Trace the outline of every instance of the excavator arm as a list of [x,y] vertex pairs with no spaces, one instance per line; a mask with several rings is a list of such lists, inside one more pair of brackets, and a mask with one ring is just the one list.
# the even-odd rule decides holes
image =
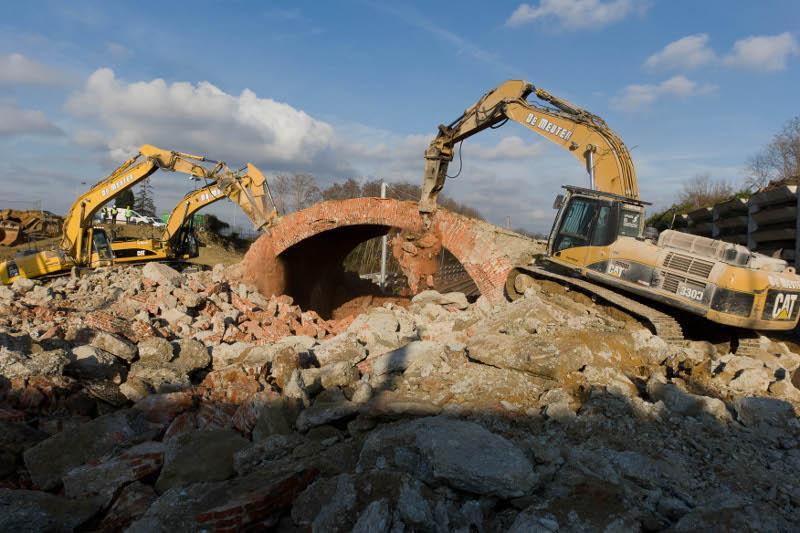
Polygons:
[[[522,80],[508,80],[485,95],[457,119],[448,125],[440,125],[438,133],[425,152],[426,161],[422,196],[419,203],[420,213],[431,213],[435,211],[437,198],[445,183],[449,163],[452,161],[456,144],[488,128],[497,128],[510,119],[522,125],[567,150],[585,166],[589,175],[591,188],[636,199],[639,195],[637,178],[630,153],[622,141],[606,124],[601,118]],[[528,101],[527,97],[532,94],[549,105],[539,105]]]
[[241,207],[253,224],[256,230],[266,229],[274,223],[278,215],[266,178],[260,170],[249,162],[245,168],[244,176],[224,176],[217,181],[218,186],[227,197]]
[[270,213],[264,214],[262,207],[262,202],[265,197],[270,197],[264,176],[255,166],[248,164],[248,171],[244,176],[235,179],[223,178],[216,182],[190,192],[179,202],[171,212],[162,236],[162,241],[169,241],[177,235],[185,222],[199,210],[225,197],[238,204],[245,212],[251,220],[256,228],[260,230],[271,225],[277,217],[277,212],[273,209]]
[[[219,183],[223,190],[240,191],[241,172],[232,171],[225,163],[209,159],[205,157],[173,151],[163,150],[150,145],[143,145],[135,156],[124,163],[111,174],[96,184],[74,202],[65,219],[61,247],[78,264],[84,263],[87,255],[91,255],[91,246],[87,241],[87,230],[91,225],[94,216],[100,207],[160,169],[170,171],[185,173],[196,178]],[[268,215],[265,198],[263,194],[264,176],[253,166],[248,164],[247,169],[253,172],[253,177],[246,178],[256,183],[261,183],[261,196],[252,195],[252,202],[248,197],[246,212],[256,224],[265,224],[268,219]]]

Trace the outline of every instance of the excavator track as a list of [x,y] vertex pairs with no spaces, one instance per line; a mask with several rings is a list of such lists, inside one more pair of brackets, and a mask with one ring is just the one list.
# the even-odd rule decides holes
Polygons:
[[679,346],[685,345],[684,333],[679,322],[667,314],[607,288],[582,279],[566,276],[549,271],[536,266],[527,266],[514,269],[508,278],[506,286],[507,294],[513,299],[520,297],[524,291],[517,291],[516,277],[520,274],[526,274],[535,278],[546,279],[587,292],[605,302],[618,307],[633,315],[643,322],[657,335],[672,345]]

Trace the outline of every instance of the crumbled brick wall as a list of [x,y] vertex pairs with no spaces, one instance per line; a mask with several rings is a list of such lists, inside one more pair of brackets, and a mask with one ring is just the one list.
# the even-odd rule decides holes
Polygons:
[[[424,224],[415,202],[373,198],[359,198],[347,200],[322,202],[304,210],[286,215],[266,234],[261,237],[251,246],[242,263],[242,276],[244,280],[254,284],[266,295],[281,291],[284,287],[281,277],[285,267],[279,257],[293,246],[309,238],[339,228],[351,226],[387,226],[409,232],[425,232]],[[533,241],[494,225],[462,216],[440,208],[433,216],[427,232],[435,234],[443,247],[447,249],[460,261],[483,294],[493,302],[502,298],[505,279],[508,272],[515,263],[528,261],[534,249]]]

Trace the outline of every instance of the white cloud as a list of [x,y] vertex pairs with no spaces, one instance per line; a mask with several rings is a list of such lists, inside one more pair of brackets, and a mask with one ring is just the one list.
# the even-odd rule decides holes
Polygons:
[[539,142],[527,142],[517,136],[510,136],[502,139],[495,145],[490,147],[479,145],[472,146],[468,145],[465,149],[473,156],[479,159],[492,161],[495,160],[517,160],[528,159],[542,154],[543,148]]
[[724,63],[729,66],[761,71],[775,71],[784,70],[790,56],[800,54],[800,47],[792,34],[786,32],[773,36],[752,36],[736,41],[730,54],[724,58]]
[[648,8],[648,2],[641,0],[540,0],[539,5],[532,5],[525,3],[519,5],[505,23],[511,27],[524,25],[540,19],[554,19],[563,27],[567,29],[584,29],[599,28],[621,20],[634,13],[642,13]]
[[710,84],[699,84],[681,75],[670,78],[658,84],[632,84],[624,88],[620,95],[612,98],[611,104],[613,108],[624,111],[635,111],[647,108],[657,100],[670,97],[677,97],[684,98],[711,93],[715,91],[716,87]]
[[79,129],[71,135],[71,140],[77,145],[96,151],[103,151],[108,149],[107,136],[101,132],[96,130],[83,129]]
[[161,79],[128,83],[117,79],[111,69],[99,69],[90,75],[83,89],[71,96],[66,109],[76,115],[98,121],[100,128],[107,131],[107,146],[113,159],[122,161],[144,143],[185,151],[208,150],[213,157],[229,158],[232,163],[248,160],[280,166],[291,166],[298,170],[319,168],[330,155],[333,139],[333,127],[289,105],[266,98],[260,98],[247,88],[237,96],[226,93],[208,82],[194,84],[185,82],[168,83]]
[[707,34],[702,33],[684,37],[668,44],[660,51],[650,56],[645,62],[645,66],[652,69],[692,69],[712,63],[717,60],[716,52],[708,46],[709,38]]
[[[127,81],[118,79],[110,69],[100,69],[90,76],[83,87],[68,100],[66,110],[77,117],[70,132],[72,141],[89,153],[97,151],[107,156],[93,168],[84,169],[82,175],[100,177],[129,157],[144,142],[165,148],[204,154],[236,164],[251,160],[269,175],[284,171],[311,171],[322,186],[348,177],[422,183],[424,152],[434,133],[434,128],[424,133],[403,133],[360,124],[323,122],[297,108],[271,100],[247,90],[238,95],[229,94],[208,83],[168,82],[161,80]],[[457,180],[448,181],[445,194],[475,206],[493,222],[501,223],[510,215],[514,225],[545,231],[550,221],[550,204],[561,183],[585,184],[585,171],[564,150],[544,142],[521,126],[486,132],[467,141],[463,147],[463,170]],[[169,209],[188,188],[186,179],[166,173],[157,173],[153,178],[160,209]],[[74,185],[68,186],[53,182],[52,190],[61,190],[65,199],[74,197]],[[455,175],[460,167],[457,155],[448,172]],[[235,209],[223,213],[229,218]]]
[[0,56],[0,85],[42,85],[57,84],[63,81],[63,75],[55,69],[30,59],[23,55],[16,53]]
[[[82,147],[107,152],[109,161],[120,162],[132,155],[142,143],[149,143],[164,148],[204,154],[236,164],[250,160],[266,171],[311,171],[323,179],[329,176],[376,176],[396,180],[421,180],[425,149],[433,134],[403,134],[358,124],[341,124],[335,127],[287,104],[261,97],[246,89],[238,96],[229,94],[209,83],[167,82],[160,80],[126,82],[117,78],[111,69],[99,69],[90,75],[84,87],[69,98],[66,107],[70,113],[89,120],[71,134],[74,142]],[[486,144],[471,140],[464,146],[464,157],[474,160],[519,160],[537,156],[542,146],[534,142],[526,142],[516,136],[508,136]]]
[[6,103],[0,103],[0,114],[3,118],[0,122],[0,136],[33,135],[60,135],[64,133],[60,129],[47,119],[43,112],[36,110],[22,109],[14,104]]

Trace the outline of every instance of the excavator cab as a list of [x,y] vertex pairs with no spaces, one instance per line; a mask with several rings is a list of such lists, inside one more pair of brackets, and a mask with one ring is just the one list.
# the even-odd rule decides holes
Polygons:
[[590,248],[605,247],[610,246],[621,236],[640,239],[643,233],[644,211],[645,202],[599,191],[571,186],[565,186],[566,194],[557,196],[554,206],[558,211],[548,242],[548,255],[560,259],[578,267],[583,266]]

